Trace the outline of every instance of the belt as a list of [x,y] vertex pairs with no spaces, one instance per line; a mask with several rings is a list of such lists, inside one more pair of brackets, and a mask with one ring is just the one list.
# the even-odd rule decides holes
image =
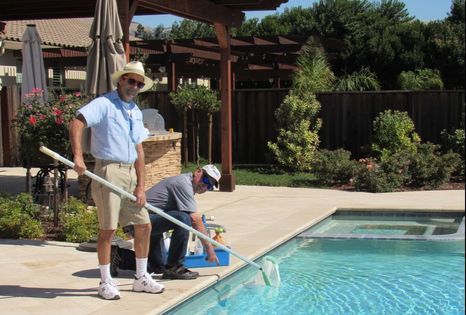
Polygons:
[[118,165],[120,167],[131,168],[133,165],[133,163],[125,163],[117,161],[109,160],[100,159],[96,159],[96,164],[98,163],[103,166],[109,165],[112,164]]

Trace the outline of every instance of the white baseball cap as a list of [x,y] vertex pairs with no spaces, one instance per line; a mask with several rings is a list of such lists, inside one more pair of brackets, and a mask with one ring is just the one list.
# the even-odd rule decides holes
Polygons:
[[214,183],[211,183],[216,187],[218,187],[218,183],[221,177],[221,174],[215,165],[211,164],[210,164],[203,166],[202,169],[210,178],[214,180]]

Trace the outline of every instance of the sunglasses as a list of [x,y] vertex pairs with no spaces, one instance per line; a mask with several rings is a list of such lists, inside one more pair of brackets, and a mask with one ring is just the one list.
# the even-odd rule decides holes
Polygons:
[[203,176],[202,178],[202,182],[207,185],[207,189],[208,191],[212,191],[214,188],[214,187],[207,176]]
[[142,89],[145,85],[145,83],[143,82],[141,82],[131,78],[124,78],[127,80],[128,84],[133,85],[133,86],[136,85],[138,89]]

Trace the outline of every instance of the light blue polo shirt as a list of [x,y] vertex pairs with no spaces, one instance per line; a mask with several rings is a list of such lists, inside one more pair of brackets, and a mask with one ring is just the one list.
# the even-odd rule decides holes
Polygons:
[[82,114],[86,121],[87,127],[91,127],[91,153],[95,158],[116,161],[126,163],[133,163],[137,158],[137,153],[135,145],[140,143],[147,138],[147,133],[144,128],[142,114],[140,110],[134,102],[128,103],[122,101],[115,90],[95,99],[77,111],[76,115]]

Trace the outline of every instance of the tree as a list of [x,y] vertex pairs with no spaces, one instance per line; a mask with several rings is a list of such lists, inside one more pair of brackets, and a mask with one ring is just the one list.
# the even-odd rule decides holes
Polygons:
[[269,15],[264,17],[258,27],[259,27],[259,33],[262,35],[280,35],[287,34],[290,32],[291,26],[286,23],[284,23],[280,19],[280,15],[276,14],[274,15]]
[[208,160],[210,164],[212,161],[212,114],[220,110],[220,105],[221,103],[217,92],[210,89],[204,86],[186,85],[179,87],[177,91],[170,93],[171,102],[175,107],[179,114],[183,115],[184,126],[183,127],[183,132],[185,159],[185,164],[188,158],[186,153],[187,147],[186,141],[187,137],[187,114],[188,110],[191,110],[192,114],[193,135],[196,135],[196,148],[193,153],[197,164],[199,164],[199,141],[198,136],[200,127],[199,124],[199,120],[195,118],[195,112],[200,111],[206,113],[208,120]]
[[153,39],[167,39],[169,35],[169,33],[166,28],[162,25],[160,24],[154,29],[152,33],[153,35]]
[[[173,22],[171,30],[169,37],[171,39],[182,39],[203,38],[216,38],[215,32],[212,26],[203,22],[195,21],[187,19],[184,19],[179,22]],[[216,14],[213,11],[212,14]]]
[[439,69],[441,76],[446,88],[465,88],[465,7],[465,0],[453,0],[450,13],[446,19],[442,21],[437,21],[431,22],[426,25],[425,32],[426,43],[425,50],[425,63],[426,67]]
[[450,11],[446,20],[449,22],[457,24],[464,24],[465,22],[465,0],[452,0],[452,3]]
[[257,18],[251,18],[253,19],[248,19],[238,28],[236,28],[232,29],[232,35],[239,36],[256,36],[260,35],[259,32],[259,26],[258,28],[259,23],[259,19]]

